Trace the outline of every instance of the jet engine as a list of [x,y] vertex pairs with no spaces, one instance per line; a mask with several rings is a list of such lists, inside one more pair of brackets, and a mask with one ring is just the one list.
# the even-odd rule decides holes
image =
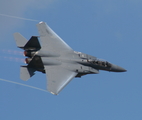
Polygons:
[[31,57],[35,54],[36,51],[32,51],[28,50],[29,51],[24,51],[24,56]]

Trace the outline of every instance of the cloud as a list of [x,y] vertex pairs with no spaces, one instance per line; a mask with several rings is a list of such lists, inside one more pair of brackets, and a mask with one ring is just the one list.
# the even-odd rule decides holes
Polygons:
[[122,11],[122,7],[124,9],[129,8],[127,7],[134,9],[132,8],[137,8],[137,7],[142,5],[142,0],[95,0],[95,4],[97,9],[96,8],[96,13],[101,14],[111,14],[115,13],[119,11]]
[[142,3],[142,1],[140,0],[129,0],[129,2],[135,3],[139,3],[137,4]]
[[11,1],[7,0],[1,0],[0,3],[0,11],[3,13],[12,14],[16,15],[20,13],[22,13],[26,11],[28,11],[29,8],[40,9],[38,8],[43,9],[47,7],[49,6],[47,5],[49,5],[55,1],[56,0],[39,0],[41,1],[33,0],[25,0],[21,1],[17,0],[9,0]]
[[[35,14],[34,11],[39,10],[43,10],[49,8],[47,7],[56,2],[58,0],[39,0],[41,1],[33,0],[0,0],[0,14],[11,15],[11,16],[15,16],[23,18],[27,17],[27,15],[29,12],[34,15]],[[1,40],[0,40],[1,42],[3,38],[4,40],[9,31],[10,31],[14,28],[15,28],[25,23],[24,22],[24,21],[17,19],[12,18],[4,16],[0,16],[0,30]],[[32,15],[31,18],[28,19],[32,19]]]

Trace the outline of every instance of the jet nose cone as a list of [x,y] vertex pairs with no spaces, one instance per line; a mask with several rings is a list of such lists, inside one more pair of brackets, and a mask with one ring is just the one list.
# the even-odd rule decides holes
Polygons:
[[116,72],[126,72],[127,70],[119,66],[112,64],[111,69],[111,71]]
[[120,72],[126,72],[127,70],[119,66],[117,66],[117,71]]

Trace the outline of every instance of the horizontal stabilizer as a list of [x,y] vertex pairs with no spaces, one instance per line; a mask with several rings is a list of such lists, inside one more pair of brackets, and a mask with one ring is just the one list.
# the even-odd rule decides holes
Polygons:
[[25,38],[19,33],[14,33],[14,36],[17,46],[18,47],[23,49],[27,42],[28,42],[26,38]]
[[20,78],[25,81],[26,81],[31,77],[34,75],[35,69],[30,68],[26,66],[21,66],[20,71]]

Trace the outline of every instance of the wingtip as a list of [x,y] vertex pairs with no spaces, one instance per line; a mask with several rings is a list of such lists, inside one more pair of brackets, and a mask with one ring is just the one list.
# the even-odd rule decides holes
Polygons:
[[46,23],[42,21],[37,24],[44,24]]
[[49,92],[54,95],[59,95],[53,92]]
[[40,22],[38,23],[40,24],[44,22],[42,21]]

